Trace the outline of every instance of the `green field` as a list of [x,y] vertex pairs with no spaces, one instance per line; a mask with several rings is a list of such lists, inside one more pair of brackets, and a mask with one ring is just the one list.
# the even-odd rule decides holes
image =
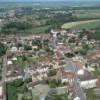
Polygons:
[[68,23],[64,23],[66,24],[62,25],[62,28],[67,29],[69,28],[74,29],[78,29],[76,30],[81,29],[85,29],[83,28],[88,29],[90,29],[100,27],[100,20],[89,20],[87,21],[80,21]]
[[26,32],[32,33],[36,34],[34,33],[38,34],[36,33],[47,33],[48,29],[50,29],[51,26],[49,25],[47,26],[34,27],[34,28],[30,30],[27,30],[24,32],[28,33]]
[[86,29],[90,29],[100,27],[100,21],[95,21],[97,22],[92,22],[84,24],[82,24],[78,26],[72,27],[75,29],[81,29],[85,28]]

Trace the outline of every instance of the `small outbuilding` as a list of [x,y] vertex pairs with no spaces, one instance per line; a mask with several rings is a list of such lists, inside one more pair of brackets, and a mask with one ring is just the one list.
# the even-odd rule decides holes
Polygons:
[[78,70],[77,74],[80,75],[84,75],[84,71],[85,70],[81,69],[79,70]]
[[7,61],[7,65],[12,65],[14,63],[11,61]]
[[72,100],[80,100],[80,97],[76,97]]

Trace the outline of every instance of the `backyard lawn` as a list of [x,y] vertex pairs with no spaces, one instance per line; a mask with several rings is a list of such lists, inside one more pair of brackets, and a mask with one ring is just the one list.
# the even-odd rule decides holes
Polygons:
[[95,71],[94,72],[95,77],[96,77],[100,76],[100,70],[98,69]]
[[93,91],[93,89],[89,89],[85,90],[85,91],[87,99],[88,100],[96,100],[96,97]]

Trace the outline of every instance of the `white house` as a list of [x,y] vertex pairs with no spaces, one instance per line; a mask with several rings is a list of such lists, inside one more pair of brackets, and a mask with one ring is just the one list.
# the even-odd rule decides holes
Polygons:
[[7,61],[7,65],[12,65],[14,63],[11,61]]
[[80,100],[80,97],[76,97],[72,100]]
[[78,61],[82,62],[84,60],[82,56],[76,56],[71,59],[74,61]]
[[81,70],[78,70],[77,74],[80,75],[84,75],[84,73],[85,73],[83,69],[79,69]]
[[17,58],[15,57],[12,58],[13,61],[17,61]]
[[86,89],[96,87],[96,84],[98,80],[97,79],[93,79],[91,80],[81,81],[80,83],[81,87]]
[[17,52],[17,47],[12,47],[11,50],[11,52]]
[[48,68],[38,68],[36,71],[40,73],[44,73],[48,71]]
[[95,71],[95,68],[88,66],[87,70],[90,72],[93,71]]

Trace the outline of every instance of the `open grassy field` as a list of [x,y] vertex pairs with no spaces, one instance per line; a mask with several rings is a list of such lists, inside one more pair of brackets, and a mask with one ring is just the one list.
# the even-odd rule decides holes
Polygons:
[[67,29],[71,28],[72,29],[81,29],[85,28],[88,29],[95,28],[100,26],[100,20],[88,20],[86,21],[80,21],[74,22],[66,23],[62,25],[62,28]]
[[51,26],[49,24],[48,26],[44,26],[36,27],[30,30],[26,30],[26,32],[31,32],[35,34],[36,32],[36,34],[39,33],[45,33]]

